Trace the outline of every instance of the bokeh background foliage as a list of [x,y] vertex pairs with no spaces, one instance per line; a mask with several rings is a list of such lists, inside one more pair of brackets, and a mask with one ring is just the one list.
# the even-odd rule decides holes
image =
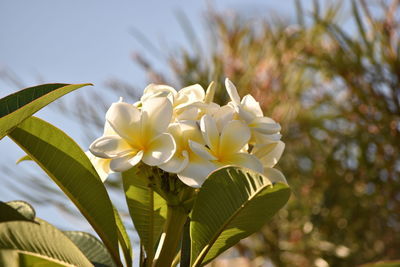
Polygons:
[[[241,243],[237,248],[240,253],[255,262],[266,257],[271,259],[276,266],[302,266],[323,265],[323,260],[333,266],[353,266],[371,261],[397,258],[400,254],[400,157],[399,153],[400,129],[400,50],[398,1],[380,1],[379,12],[371,12],[371,7],[364,1],[353,1],[347,12],[352,17],[347,21],[343,20],[344,10],[338,2],[322,10],[316,0],[313,11],[304,11],[299,0],[297,6],[298,15],[296,25],[278,19],[262,22],[241,17],[211,13],[208,18],[211,38],[203,44],[204,49],[195,49],[200,46],[194,41],[192,51],[183,50],[169,58],[170,66],[178,81],[177,87],[199,82],[205,87],[211,79],[222,85],[223,77],[230,77],[237,85],[242,95],[251,93],[261,102],[265,113],[282,124],[283,140],[286,144],[286,150],[278,166],[285,174],[294,192],[293,198],[284,210],[259,233]],[[160,82],[172,82],[149,67],[150,77],[158,77]],[[226,100],[226,95],[220,90],[219,98],[222,103]]]
[[[372,261],[396,259],[400,254],[400,147],[400,30],[399,1],[344,1],[343,6],[335,0],[331,6],[322,8],[316,0],[313,10],[303,10],[301,1],[297,1],[297,22],[287,21],[275,17],[265,22],[236,14],[216,13],[210,8],[206,14],[208,39],[201,41],[190,27],[189,20],[181,15],[182,24],[192,44],[192,48],[162,52],[170,69],[162,73],[138,52],[134,61],[147,71],[149,82],[173,84],[178,88],[199,82],[205,89],[211,80],[216,81],[220,87],[216,97],[221,104],[226,101],[227,97],[222,87],[224,78],[228,77],[236,84],[241,95],[251,93],[262,105],[265,114],[281,123],[286,150],[277,167],[285,174],[293,192],[291,201],[262,231],[239,243],[234,254],[241,256],[246,263],[256,265],[269,259],[277,266],[354,266]],[[77,105],[60,107],[82,121],[83,129],[91,139],[101,131],[104,113],[108,104],[98,93],[88,102],[81,99]],[[133,85],[115,82],[110,87],[110,95],[124,95],[134,101],[137,96]],[[108,185],[111,189],[120,187],[119,179],[110,179]],[[154,47],[146,46],[151,51],[156,51]]]

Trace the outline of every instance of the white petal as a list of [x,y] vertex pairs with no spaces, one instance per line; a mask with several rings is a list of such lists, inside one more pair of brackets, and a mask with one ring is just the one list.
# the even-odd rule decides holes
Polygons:
[[189,145],[192,151],[198,155],[200,157],[206,160],[216,160],[217,158],[211,154],[210,150],[203,145],[191,140],[189,140]]
[[217,150],[219,146],[219,132],[215,121],[211,116],[206,114],[201,118],[200,123],[200,127],[204,140],[211,150],[216,151],[218,151]]
[[172,105],[170,101],[166,98],[156,97],[158,98],[151,98],[143,102],[142,111],[141,124],[142,136],[150,139],[161,133],[166,132],[168,126],[171,120],[172,116]]
[[172,173],[178,173],[182,171],[187,165],[189,161],[188,151],[182,151],[181,155],[178,155],[176,154],[167,162],[158,166],[158,167],[167,172]]
[[249,127],[263,134],[274,134],[278,133],[281,129],[281,128],[280,124],[275,122],[271,119],[266,117],[256,117],[249,125]]
[[191,105],[187,105],[187,106],[177,109],[175,109],[175,118],[177,121],[186,120],[197,120],[199,112],[199,108],[195,106]]
[[182,182],[191,187],[198,188],[203,184],[209,174],[216,169],[217,169],[217,166],[208,161],[205,160],[198,157],[194,158],[191,158],[187,166],[182,172],[178,173],[178,177]]
[[166,85],[150,84],[144,89],[143,95],[141,98],[142,103],[144,101],[145,101],[150,98],[159,97],[165,97],[169,98],[173,103],[173,98],[177,93],[175,89],[171,87]]
[[237,106],[237,113],[238,113],[240,118],[248,123],[252,122],[256,117],[252,112],[248,111],[241,106]]
[[127,170],[131,168],[140,162],[143,156],[143,151],[139,151],[138,153],[130,153],[124,156],[116,158],[111,160],[110,165],[110,169],[117,172],[122,172]]
[[176,151],[176,144],[174,139],[171,134],[163,133],[153,139],[149,145],[144,153],[143,158],[143,162],[150,166],[154,166],[166,163],[166,162],[172,158]]
[[214,97],[216,88],[216,84],[212,81],[209,85],[206,91],[205,97],[204,98],[204,102],[208,104],[213,102]]
[[267,144],[271,142],[276,142],[280,140],[282,136],[282,135],[278,133],[274,134],[263,134],[257,131],[252,131],[252,132],[254,139],[255,143],[260,144]]
[[257,144],[254,146],[251,154],[253,154],[260,159],[261,158],[262,158],[274,150],[278,143],[279,142],[272,142],[268,143],[262,144]]
[[185,96],[185,99],[187,99],[188,103],[189,104],[194,102],[203,101],[205,96],[205,92],[201,85],[197,84],[196,84],[181,89],[181,90],[178,91],[177,98],[182,97],[180,96]]
[[98,157],[107,158],[114,158],[127,153],[134,150],[125,140],[118,136],[114,135],[110,136],[104,136],[97,139],[90,145],[89,149],[92,154]]
[[189,121],[181,121],[177,123],[171,123],[168,128],[168,132],[174,137],[176,144],[177,148],[177,152],[180,148],[180,150],[187,150],[189,145],[188,143],[190,139],[201,144],[204,144],[204,142],[199,128],[196,122],[188,120]]
[[182,145],[180,141],[181,141],[182,133],[181,124],[179,123],[171,123],[168,127],[168,132],[172,135],[175,140],[176,145],[180,147]]
[[213,115],[217,124],[218,131],[221,132],[225,125],[229,122],[233,120],[235,114],[235,110],[230,105],[227,105],[220,107]]
[[269,153],[260,159],[264,167],[269,167],[271,168],[277,164],[283,153],[285,146],[285,145],[282,141],[278,141],[278,142],[274,149]]
[[202,114],[204,115],[205,114],[213,115],[214,114],[218,111],[219,111],[220,107],[219,105],[213,102],[208,104],[203,104],[203,105],[200,109]]
[[263,166],[259,159],[253,155],[245,153],[236,153],[229,158],[229,165],[233,165],[241,167],[245,167],[261,173],[263,172]]
[[235,120],[236,121],[230,121],[223,129],[221,133],[219,149],[219,154],[234,153],[238,152],[241,149],[247,144],[251,136],[251,133],[248,127],[243,123],[239,121]]
[[251,112],[254,116],[259,117],[263,117],[263,112],[260,106],[259,102],[256,101],[252,95],[249,94],[243,97],[241,102],[242,106],[246,111]]
[[286,179],[284,175],[278,170],[273,168],[265,168],[264,172],[264,176],[266,176],[273,184],[276,183],[281,183],[288,184]]
[[233,102],[234,103],[237,105],[240,105],[240,98],[236,88],[234,84],[227,78],[225,80],[225,86],[228,94]]
[[139,109],[130,104],[122,102],[116,102],[118,103],[113,103],[109,109],[106,114],[106,119],[116,133],[123,138],[129,141],[135,142],[139,134],[141,113]]
[[196,121],[192,121],[188,120],[189,121],[181,121],[180,124],[183,138],[188,146],[189,139],[190,140],[194,141],[200,144],[205,144],[202,134],[200,130],[199,126]]
[[111,126],[107,120],[106,120],[104,128],[103,136],[116,135],[117,135],[117,134]]
[[87,155],[98,174],[102,181],[103,182],[107,179],[109,174],[114,172],[110,169],[110,161],[112,160],[108,159],[100,158],[93,155],[90,151],[86,151],[85,154]]

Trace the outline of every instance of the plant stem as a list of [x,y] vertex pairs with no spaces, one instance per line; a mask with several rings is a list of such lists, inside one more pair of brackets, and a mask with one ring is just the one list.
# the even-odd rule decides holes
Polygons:
[[190,221],[188,218],[184,226],[182,241],[181,249],[180,266],[183,267],[189,267],[190,265],[190,251],[191,247],[190,232]]
[[167,211],[167,218],[163,234],[165,238],[158,258],[155,259],[155,267],[170,267],[174,258],[177,253],[182,237],[184,225],[187,219],[188,215],[184,208],[181,206],[170,206],[169,204]]

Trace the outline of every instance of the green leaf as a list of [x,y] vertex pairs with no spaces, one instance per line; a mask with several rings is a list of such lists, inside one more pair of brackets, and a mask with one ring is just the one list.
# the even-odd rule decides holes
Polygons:
[[131,242],[124,225],[119,214],[118,210],[114,207],[114,213],[117,226],[118,230],[118,239],[122,249],[127,266],[130,267],[132,266],[132,257],[133,257],[132,253],[132,249]]
[[233,246],[242,239],[259,230],[279,209],[283,207],[288,200],[290,195],[290,190],[286,184],[280,182],[272,185],[272,181],[284,181],[283,175],[278,171],[274,169],[268,169],[268,177],[262,175],[251,170],[233,167],[227,167],[218,170],[211,174],[202,186],[195,201],[191,216],[191,224],[190,228],[191,242],[191,262],[192,266],[201,266],[209,262],[227,249]]
[[19,262],[19,266],[22,267],[33,267],[31,266],[38,267],[65,267],[65,264],[63,264],[53,259],[46,258],[42,256],[34,254],[31,254],[19,252],[18,254]]
[[26,222],[22,221],[6,222],[0,224],[0,250],[15,250],[34,253],[60,261],[66,264],[71,264],[77,266],[93,266],[90,262],[74,243],[70,240],[59,230],[43,220],[36,219],[38,223]]
[[102,242],[92,235],[88,233],[77,231],[64,231],[63,233],[75,244],[92,263],[96,265],[96,266],[100,264],[104,266],[115,266],[111,256],[107,250]]
[[144,165],[140,165],[134,167],[129,170],[122,173],[123,183],[125,193],[128,207],[136,230],[145,249],[148,260],[152,260],[157,242],[161,234],[166,217],[167,205],[164,199],[151,188],[151,177],[154,175],[149,167]]
[[0,201],[0,223],[4,222],[13,221],[28,221],[32,222],[33,221],[35,217],[35,213],[33,209],[28,203],[21,201],[8,202],[6,203]]
[[45,84],[24,89],[0,99],[0,140],[12,130],[12,129],[39,110],[60,97],[68,93],[77,89],[92,84],[86,83],[88,84]]
[[15,267],[65,267],[66,265],[59,261],[45,256],[33,253],[24,252],[13,250],[0,250],[0,266]]
[[30,220],[34,220],[36,216],[36,213],[33,207],[28,203],[24,201],[19,201],[10,201],[5,203],[13,208],[25,217]]
[[108,249],[117,265],[122,265],[119,255],[118,238],[118,233],[112,204],[105,188],[92,164],[85,154],[81,149],[72,139],[59,129],[48,123],[35,117],[31,117],[14,129],[8,136],[23,149],[53,180],[72,201],[86,218],[93,227]]
[[16,161],[16,164],[18,164],[24,161],[31,161],[32,159],[27,155],[26,155],[22,157]]
[[12,250],[1,250],[0,248],[0,266],[15,267],[19,267],[19,258],[18,251]]

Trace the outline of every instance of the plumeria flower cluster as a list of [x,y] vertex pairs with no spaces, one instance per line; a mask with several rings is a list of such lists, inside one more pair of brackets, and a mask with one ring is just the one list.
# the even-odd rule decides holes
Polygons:
[[150,166],[156,166],[166,172],[175,173],[182,182],[191,187],[200,187],[210,173],[218,168],[229,165],[249,168],[260,173],[265,173],[277,163],[283,152],[285,146],[281,140],[280,125],[270,118],[265,117],[259,103],[249,94],[240,99],[236,88],[230,80],[226,79],[225,86],[231,101],[225,105],[221,106],[213,102],[215,87],[213,83],[205,90],[198,84],[186,87],[178,91],[170,86],[151,84],[146,87],[140,101],[131,104],[121,101],[112,104],[106,114],[106,122],[103,136],[94,141],[90,146],[89,156],[104,182],[109,173],[126,171],[141,162]]

